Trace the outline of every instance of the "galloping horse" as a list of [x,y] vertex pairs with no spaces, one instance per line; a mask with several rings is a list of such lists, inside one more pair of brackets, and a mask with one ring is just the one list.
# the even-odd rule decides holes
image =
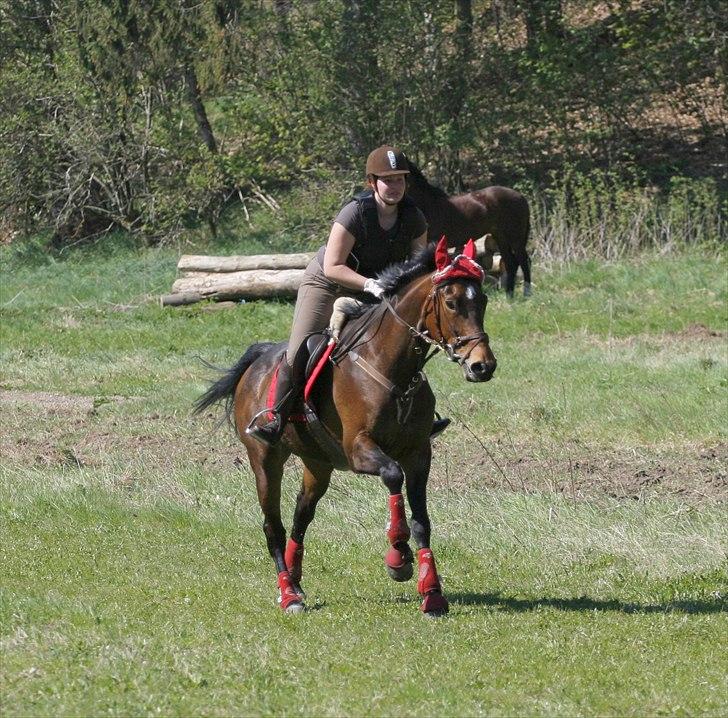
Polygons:
[[[482,290],[483,270],[475,261],[475,245],[469,241],[462,254],[451,260],[444,237],[437,245],[430,245],[409,261],[387,268],[378,278],[387,291],[383,301],[364,310],[361,317],[349,320],[341,335],[341,341],[315,382],[315,409],[317,418],[340,450],[339,460],[312,431],[312,423],[289,421],[280,442],[272,446],[263,445],[245,432],[266,404],[285,344],[259,343],[248,348],[243,357],[202,395],[195,406],[196,414],[217,402],[224,402],[227,413],[245,447],[256,479],[258,498],[264,517],[263,531],[277,572],[281,606],[286,613],[303,611],[305,596],[301,588],[304,537],[318,502],[327,490],[334,467],[379,476],[388,490],[390,518],[387,534],[390,546],[384,561],[391,577],[400,581],[412,578],[414,557],[407,542],[410,536],[402,493],[404,483],[411,512],[412,534],[418,547],[418,590],[423,599],[420,610],[432,617],[447,612],[448,604],[441,589],[430,544],[431,529],[427,511],[426,490],[431,460],[430,432],[434,415],[435,398],[422,370],[425,363],[439,348],[462,367],[466,380],[481,383],[490,380],[497,365],[483,327],[487,298]],[[304,463],[303,479],[293,518],[292,532],[287,543],[280,507],[283,465],[292,452]],[[310,409],[304,399],[299,408]]]
[[455,196],[448,196],[441,188],[431,185],[416,165],[409,160],[410,173],[407,194],[424,214],[428,222],[428,237],[431,242],[446,234],[450,245],[460,250],[468,239],[491,234],[500,252],[505,269],[503,285],[508,295],[513,295],[518,267],[522,268],[524,283],[524,295],[529,296],[531,289],[530,258],[526,249],[530,227],[529,203],[521,193],[506,187],[494,186]]

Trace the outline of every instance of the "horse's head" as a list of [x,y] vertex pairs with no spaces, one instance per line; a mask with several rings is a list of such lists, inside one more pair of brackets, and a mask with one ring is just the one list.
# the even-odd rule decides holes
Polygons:
[[423,318],[423,323],[431,338],[444,349],[449,359],[460,364],[468,381],[479,382],[490,380],[496,368],[496,360],[489,346],[489,339],[483,328],[487,298],[482,289],[484,271],[475,261],[475,247],[472,239],[467,243],[462,254],[450,259],[447,250],[447,243],[444,236],[437,245],[435,256],[437,271],[432,275],[431,310]]

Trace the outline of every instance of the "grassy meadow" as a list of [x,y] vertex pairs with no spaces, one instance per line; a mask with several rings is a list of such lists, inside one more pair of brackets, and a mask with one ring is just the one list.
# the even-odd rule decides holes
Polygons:
[[[441,410],[454,424],[437,440],[429,494],[435,552],[452,609],[446,618],[430,622],[419,613],[415,583],[393,584],[384,572],[386,493],[376,479],[337,472],[308,533],[303,583],[311,610],[291,617],[277,609],[274,570],[265,548],[253,482],[241,445],[213,413],[193,419],[189,410],[210,377],[200,358],[222,367],[232,364],[252,341],[285,338],[294,308],[287,302],[247,302],[224,310],[208,303],[163,310],[154,299],[171,287],[179,251],[171,249],[79,250],[64,258],[22,256],[3,248],[0,293],[0,449],[0,709],[4,716],[153,715],[453,716],[458,715],[719,715],[728,713],[726,638],[728,634],[728,524],[726,518],[728,441],[728,281],[725,255],[715,249],[643,253],[612,261],[534,262],[535,296],[511,301],[492,291],[485,322],[499,366],[492,383],[468,385],[456,367],[436,357],[427,370]],[[284,480],[284,517],[289,525],[301,466],[293,459]]]

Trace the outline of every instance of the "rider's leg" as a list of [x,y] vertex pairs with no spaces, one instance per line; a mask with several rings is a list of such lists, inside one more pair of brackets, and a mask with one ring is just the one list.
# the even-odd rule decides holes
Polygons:
[[269,421],[259,426],[252,426],[247,429],[247,433],[267,445],[273,445],[279,440],[289,416],[296,397],[298,388],[294,381],[292,368],[288,361],[285,352],[278,369],[274,403],[271,412],[273,416]]
[[432,428],[430,434],[430,439],[433,439],[441,434],[447,427],[451,423],[451,419],[447,417],[441,417],[439,413],[436,412],[436,417],[433,422]]
[[307,268],[298,291],[292,327],[285,359],[280,365],[276,393],[273,419],[261,426],[252,426],[246,431],[252,436],[269,445],[277,442],[280,438],[293,406],[298,390],[294,383],[293,363],[299,349],[309,335],[326,328],[329,322],[334,301],[338,295],[335,286],[325,278],[316,258],[314,258]]

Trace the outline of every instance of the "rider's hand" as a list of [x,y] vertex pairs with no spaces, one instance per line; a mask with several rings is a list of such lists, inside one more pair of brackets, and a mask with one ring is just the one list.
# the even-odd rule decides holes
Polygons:
[[364,285],[363,291],[373,295],[375,298],[380,299],[384,296],[385,292],[384,287],[380,284],[373,278],[368,278]]

